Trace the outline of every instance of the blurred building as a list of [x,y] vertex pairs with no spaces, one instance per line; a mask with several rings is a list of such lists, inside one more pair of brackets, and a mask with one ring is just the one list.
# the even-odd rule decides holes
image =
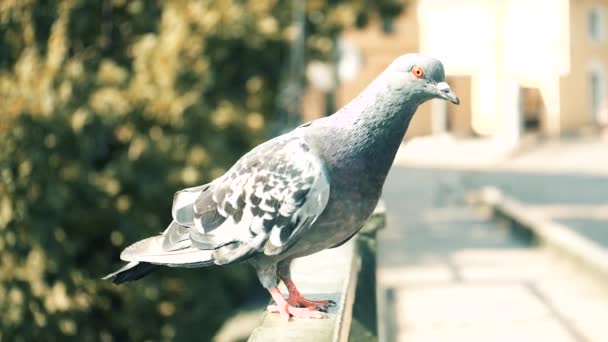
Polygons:
[[[401,16],[390,22],[373,23],[364,30],[348,32],[341,38],[358,48],[362,57],[362,65],[356,77],[351,81],[342,82],[337,91],[337,107],[343,105],[356,95],[398,55],[408,52],[420,52],[437,57],[444,62],[449,83],[461,99],[461,106],[455,106],[442,101],[434,101],[421,107],[410,128],[408,137],[446,132],[466,136],[488,136],[514,143],[526,132],[535,132],[547,136],[557,136],[608,123],[608,1],[596,0],[411,0]],[[304,108],[309,118],[320,115],[325,107],[317,104],[323,101],[322,91],[311,89],[306,96],[308,103]]]

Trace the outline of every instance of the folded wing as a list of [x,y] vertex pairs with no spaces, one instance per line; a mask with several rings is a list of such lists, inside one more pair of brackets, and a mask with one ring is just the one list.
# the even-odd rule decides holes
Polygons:
[[[255,253],[278,254],[288,249],[316,220],[325,208],[329,196],[330,186],[324,162],[301,137],[282,136],[259,146],[243,157],[223,176],[211,183],[177,192],[174,198],[172,213],[174,221],[158,238],[154,261],[147,260],[141,254],[137,260],[159,263],[159,254],[165,253],[173,266],[177,265],[180,257],[184,258],[184,264],[227,264],[243,260]],[[130,247],[123,254],[123,260],[136,260],[127,255]],[[200,255],[206,260],[193,260]]]

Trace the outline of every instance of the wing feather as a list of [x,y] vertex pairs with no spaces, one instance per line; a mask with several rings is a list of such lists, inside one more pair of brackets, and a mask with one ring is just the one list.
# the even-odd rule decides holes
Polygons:
[[177,193],[174,200],[173,215],[175,221],[187,228],[189,238],[192,246],[204,250],[213,250],[215,263],[222,264],[239,261],[257,252],[269,255],[279,254],[290,247],[308,227],[312,225],[324,209],[328,199],[330,188],[324,161],[315,154],[303,138],[290,136],[278,138],[260,146],[243,157],[222,177],[207,185],[183,190]]
[[138,242],[125,249],[121,256],[122,260],[185,267],[194,267],[212,264],[226,264],[241,261],[256,253],[275,255],[284,251],[294,244],[322,213],[328,200],[330,188],[325,163],[301,136],[287,135],[272,140],[257,147],[243,157],[222,177],[208,184],[182,190],[175,194],[172,210],[173,221],[162,234]]

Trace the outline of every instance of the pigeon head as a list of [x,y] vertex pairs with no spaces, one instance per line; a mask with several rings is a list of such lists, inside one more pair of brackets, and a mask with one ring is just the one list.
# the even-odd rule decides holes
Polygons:
[[389,65],[384,74],[387,79],[390,89],[395,92],[397,96],[404,96],[419,104],[434,98],[443,99],[459,105],[459,100],[445,80],[445,74],[443,65],[439,60],[419,54],[407,54],[399,57]]

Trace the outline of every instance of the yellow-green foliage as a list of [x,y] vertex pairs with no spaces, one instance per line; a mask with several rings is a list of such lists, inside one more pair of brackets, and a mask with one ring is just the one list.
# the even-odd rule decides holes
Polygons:
[[[49,341],[71,338],[80,341],[207,340],[233,307],[237,306],[258,283],[249,268],[239,266],[191,270],[166,269],[139,282],[117,287],[98,278],[118,267],[120,250],[138,239],[162,231],[168,222],[173,192],[183,187],[206,182],[222,174],[238,156],[264,139],[269,122],[274,119],[275,100],[294,30],[291,20],[291,1],[265,0],[120,0],[80,1],[3,0],[0,5],[0,341],[36,340]],[[332,37],[343,28],[362,22],[370,9],[378,8],[393,13],[399,6],[390,1],[312,1],[307,1],[308,29],[308,56],[323,58],[332,50]]]

